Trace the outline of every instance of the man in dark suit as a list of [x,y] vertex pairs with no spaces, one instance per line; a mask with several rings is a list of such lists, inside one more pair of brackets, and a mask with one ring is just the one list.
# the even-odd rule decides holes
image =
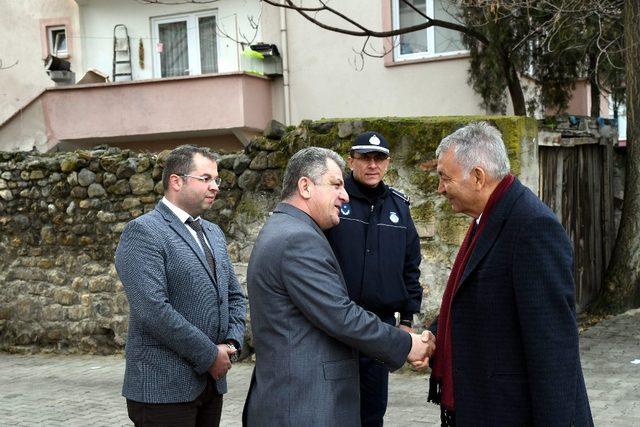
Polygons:
[[225,374],[231,367],[230,359],[239,349],[243,341],[245,309],[245,301],[227,253],[224,235],[218,226],[199,217],[213,204],[220,185],[215,154],[204,148],[181,146],[172,151],[166,159],[163,172],[164,197],[152,211],[128,223],[123,232],[116,253],[115,265],[126,292],[130,308],[129,326],[126,347],[126,365],[123,394],[126,398],[129,416],[136,426],[218,426],[221,416],[222,396],[227,390]]
[[358,363],[358,351],[383,362],[391,369],[399,369],[407,359],[419,368],[426,366],[427,359],[433,350],[433,335],[411,334],[385,323],[350,300],[340,268],[323,231],[338,224],[341,205],[348,201],[342,173],[344,162],[335,152],[311,146],[296,153],[290,160],[284,175],[282,202],[277,207],[260,232],[250,258],[247,278],[256,357],[256,365],[245,408],[245,425],[267,427],[306,426],[360,426]]
[[439,316],[430,328],[437,336],[436,351],[432,359],[429,400],[442,405],[442,425],[539,426],[588,426],[593,424],[580,361],[572,273],[572,248],[567,235],[553,213],[528,189],[509,173],[509,162],[499,130],[481,121],[462,128],[442,140],[437,150],[439,182],[438,192],[448,198],[454,211],[471,216],[473,220],[456,258],[443,298]]

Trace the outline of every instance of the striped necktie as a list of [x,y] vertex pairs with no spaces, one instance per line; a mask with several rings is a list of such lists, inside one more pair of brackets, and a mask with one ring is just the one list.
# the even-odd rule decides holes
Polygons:
[[214,277],[216,273],[216,266],[215,259],[207,243],[200,220],[195,220],[190,218],[186,220],[186,224],[192,228],[196,233],[201,245],[205,255],[207,261],[213,273]]

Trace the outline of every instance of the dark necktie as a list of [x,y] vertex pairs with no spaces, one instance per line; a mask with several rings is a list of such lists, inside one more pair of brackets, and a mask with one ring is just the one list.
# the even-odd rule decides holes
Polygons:
[[469,242],[471,242],[475,236],[479,227],[479,224],[474,219],[473,223],[472,230],[470,234]]
[[216,273],[216,266],[214,257],[207,243],[200,220],[195,220],[190,218],[186,220],[186,224],[192,228],[196,233],[201,245],[205,255],[207,261],[213,273],[214,277]]

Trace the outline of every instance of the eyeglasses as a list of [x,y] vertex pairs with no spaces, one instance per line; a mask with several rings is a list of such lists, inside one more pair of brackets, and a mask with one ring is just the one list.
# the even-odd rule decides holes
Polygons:
[[373,159],[374,163],[379,163],[383,162],[389,158],[389,156],[383,153],[366,153],[368,154],[360,155],[354,155],[353,159],[358,160],[360,160],[365,162],[368,163]]
[[179,174],[179,176],[186,177],[188,177],[196,179],[206,184],[211,184],[209,183],[214,182],[218,187],[222,184],[222,179],[219,177],[214,177],[207,175],[201,176],[197,176],[186,174]]

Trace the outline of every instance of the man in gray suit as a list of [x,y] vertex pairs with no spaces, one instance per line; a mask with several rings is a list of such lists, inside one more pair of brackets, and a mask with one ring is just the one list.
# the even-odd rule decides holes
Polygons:
[[220,420],[223,394],[227,391],[225,375],[231,367],[230,357],[236,353],[243,341],[245,310],[245,301],[227,253],[224,235],[218,226],[199,217],[212,205],[219,190],[220,183],[215,155],[206,148],[183,146],[172,151],[166,159],[163,174],[164,197],[152,211],[128,223],[123,232],[116,253],[115,265],[129,302],[130,312],[123,393],[126,398],[129,416],[136,426],[218,426]]
[[360,426],[358,362],[358,350],[378,360],[397,370],[407,359],[419,368],[424,367],[435,345],[433,335],[420,336],[403,331],[383,322],[351,301],[338,263],[322,231],[338,224],[340,206],[348,200],[343,178],[344,161],[334,151],[312,147],[300,151],[292,157],[285,171],[282,196],[283,202],[279,204],[259,234],[249,262],[248,279],[251,315],[256,357],[256,365],[245,407],[244,420],[247,426]]

